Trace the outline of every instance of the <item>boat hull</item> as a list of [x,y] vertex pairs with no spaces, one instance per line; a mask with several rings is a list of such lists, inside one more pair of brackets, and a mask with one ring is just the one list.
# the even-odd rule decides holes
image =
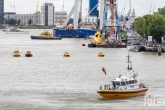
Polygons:
[[18,31],[12,32],[6,31],[6,34],[29,34],[29,31]]
[[67,38],[84,38],[95,35],[96,31],[97,30],[85,29],[53,29],[53,35],[58,37]]
[[127,45],[127,50],[131,51],[138,52],[142,51],[143,46],[141,45]]
[[32,57],[34,55],[30,54],[25,54],[26,57]]
[[38,36],[31,36],[31,39],[35,39],[46,40],[61,40],[62,38],[61,37],[55,38],[46,38]]
[[146,88],[140,88],[142,89],[130,90],[99,90],[97,91],[100,95],[101,96],[105,99],[115,99],[124,98],[133,97],[145,95],[147,90],[149,89]]
[[22,55],[18,54],[13,54],[14,57],[20,57]]
[[126,48],[126,45],[118,45],[120,44],[115,45],[111,44],[109,45],[105,45],[101,44],[101,45],[92,44],[88,44],[88,47],[91,48],[96,48],[94,47],[101,48]]

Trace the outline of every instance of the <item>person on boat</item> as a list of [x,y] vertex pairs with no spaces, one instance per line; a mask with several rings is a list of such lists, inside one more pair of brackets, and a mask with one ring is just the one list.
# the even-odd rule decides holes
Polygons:
[[116,87],[115,82],[112,82],[113,88],[115,91]]
[[107,75],[106,72],[106,70],[103,66],[102,70],[105,74],[106,75]]

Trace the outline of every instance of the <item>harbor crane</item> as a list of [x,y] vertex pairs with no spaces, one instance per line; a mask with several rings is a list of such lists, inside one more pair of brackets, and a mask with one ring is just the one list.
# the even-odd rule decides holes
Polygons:
[[16,12],[15,6],[13,1],[13,6],[15,14]]
[[35,15],[36,13],[36,27],[39,23],[39,17],[40,11],[38,11],[39,0],[37,3],[36,11]]

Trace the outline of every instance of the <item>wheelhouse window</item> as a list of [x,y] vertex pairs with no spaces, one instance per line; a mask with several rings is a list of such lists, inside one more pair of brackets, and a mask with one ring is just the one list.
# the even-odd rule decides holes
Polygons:
[[120,82],[115,82],[116,85],[120,85]]
[[129,81],[126,81],[126,84],[130,84]]
[[137,80],[135,80],[135,83],[137,83]]
[[129,83],[132,84],[132,81],[130,79]]
[[132,83],[135,83],[135,80],[132,80]]
[[123,86],[126,85],[125,82],[121,82],[122,87]]

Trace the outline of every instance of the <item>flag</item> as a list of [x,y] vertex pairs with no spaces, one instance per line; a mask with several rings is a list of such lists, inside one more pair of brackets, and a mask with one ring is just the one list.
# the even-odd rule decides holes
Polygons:
[[130,65],[129,70],[133,70],[132,65]]

